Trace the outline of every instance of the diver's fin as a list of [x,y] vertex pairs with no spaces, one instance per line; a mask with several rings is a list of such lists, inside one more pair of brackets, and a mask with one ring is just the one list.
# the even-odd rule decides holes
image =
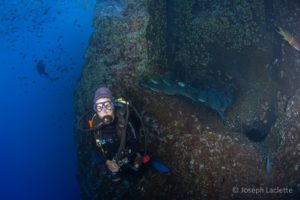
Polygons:
[[156,160],[152,160],[151,163],[153,168],[159,172],[162,173],[169,173],[171,170],[170,171],[169,167],[162,163]]

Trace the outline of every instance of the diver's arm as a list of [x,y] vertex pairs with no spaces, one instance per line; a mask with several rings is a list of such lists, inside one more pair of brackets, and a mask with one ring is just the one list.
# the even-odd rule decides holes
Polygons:
[[102,151],[101,153],[101,157],[106,165],[111,172],[117,172],[119,171],[119,167],[115,161],[113,160],[111,160],[104,155]]

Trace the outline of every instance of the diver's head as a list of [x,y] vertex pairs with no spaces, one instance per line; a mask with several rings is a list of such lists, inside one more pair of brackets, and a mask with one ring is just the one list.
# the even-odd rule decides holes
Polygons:
[[95,93],[94,102],[94,110],[102,121],[105,123],[103,124],[108,124],[112,122],[113,121],[115,117],[114,112],[114,108],[113,99],[111,91],[108,88],[102,87],[98,89],[97,89]]

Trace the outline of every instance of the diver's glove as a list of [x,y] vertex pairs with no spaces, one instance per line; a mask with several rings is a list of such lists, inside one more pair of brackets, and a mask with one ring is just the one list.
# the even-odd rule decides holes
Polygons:
[[107,168],[108,166],[109,171],[109,175],[111,179],[113,182],[117,182],[121,180],[121,178],[118,172],[120,171],[120,168],[118,164],[113,160],[107,160],[106,163]]
[[106,165],[111,172],[116,173],[120,170],[120,168],[117,163],[113,160],[106,160]]

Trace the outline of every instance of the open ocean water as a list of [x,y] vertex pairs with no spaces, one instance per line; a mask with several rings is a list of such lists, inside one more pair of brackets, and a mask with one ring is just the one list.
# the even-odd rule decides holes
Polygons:
[[80,193],[76,178],[76,152],[74,140],[73,91],[84,62],[84,55],[92,30],[92,17],[94,1],[27,0],[1,1],[0,26],[0,82],[1,98],[0,109],[1,113],[0,118],[1,127],[0,136],[0,200],[17,199],[44,199],[80,199]]

